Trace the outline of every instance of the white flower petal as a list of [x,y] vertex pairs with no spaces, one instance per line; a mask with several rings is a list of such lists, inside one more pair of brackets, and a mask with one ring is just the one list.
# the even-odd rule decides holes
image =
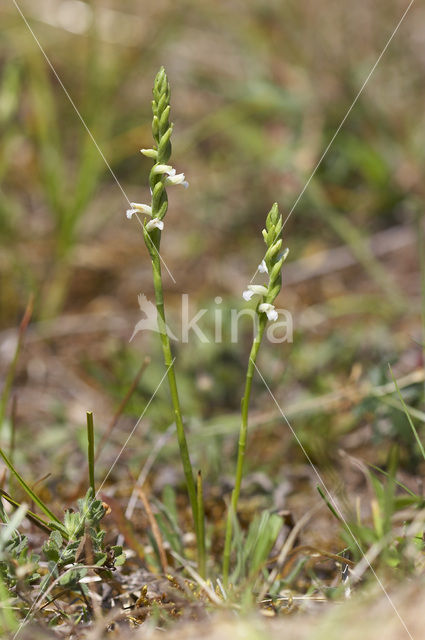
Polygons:
[[176,170],[170,165],[159,164],[153,167],[153,173],[156,174],[168,174],[168,176],[175,176],[176,174]]
[[261,303],[258,308],[260,312],[266,313],[267,317],[270,321],[276,321],[278,318],[278,313],[275,308],[274,305],[267,303]]
[[152,215],[152,209],[150,205],[143,204],[131,202],[130,204],[132,208],[135,212],[138,212],[143,214]]
[[268,290],[267,289],[265,286],[261,285],[248,285],[248,289],[252,291],[255,295],[266,295]]
[[252,284],[248,285],[247,290],[244,291],[242,295],[245,300],[248,301],[255,295],[260,295],[262,296],[267,294],[267,288],[262,285],[250,285]]
[[261,263],[258,267],[258,271],[261,273],[268,273],[268,269],[264,259],[263,259]]
[[189,187],[189,183],[185,180],[185,174],[183,173],[182,173],[174,175],[170,175],[166,178],[165,183],[165,184],[174,185],[181,185],[185,188]]
[[151,220],[147,222],[146,227],[147,230],[150,231],[156,228],[160,229],[162,231],[164,227],[164,223],[163,221],[158,219],[159,218],[152,218]]
[[135,209],[129,209],[126,211],[126,215],[128,219],[131,219],[134,214],[139,212]]
[[278,312],[274,309],[272,310],[270,310],[267,314],[268,319],[273,322],[277,320],[278,318]]

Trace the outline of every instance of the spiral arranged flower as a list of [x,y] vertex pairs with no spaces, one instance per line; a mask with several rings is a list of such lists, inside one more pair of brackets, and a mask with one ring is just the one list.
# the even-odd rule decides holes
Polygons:
[[266,219],[266,227],[262,232],[267,248],[265,255],[258,268],[259,272],[267,274],[269,279],[267,286],[261,285],[248,285],[247,289],[243,293],[243,298],[248,301],[254,296],[262,296],[257,308],[258,313],[265,313],[270,321],[275,321],[278,317],[274,304],[276,298],[280,291],[282,283],[281,272],[282,266],[289,252],[288,248],[282,253],[280,253],[282,245],[282,230],[283,224],[282,217],[279,212],[277,203],[274,203]]
[[171,155],[171,136],[173,126],[169,119],[170,109],[170,86],[164,69],[162,66],[155,78],[153,91],[152,110],[153,114],[152,131],[155,144],[153,148],[140,150],[142,154],[154,160],[154,164],[150,172],[149,181],[152,200],[150,205],[145,204],[131,203],[131,208],[127,210],[126,214],[129,219],[135,214],[141,213],[150,216],[151,220],[145,219],[143,227],[145,242],[152,257],[156,256],[159,247],[161,232],[165,226],[163,220],[167,212],[168,206],[167,186],[180,185],[187,188],[188,184],[183,173],[177,174],[175,169],[168,163]]

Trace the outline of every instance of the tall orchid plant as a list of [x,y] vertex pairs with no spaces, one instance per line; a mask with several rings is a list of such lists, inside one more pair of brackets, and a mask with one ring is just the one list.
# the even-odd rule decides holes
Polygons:
[[167,332],[164,306],[160,251],[160,242],[168,206],[167,186],[181,185],[187,188],[188,184],[183,173],[177,174],[174,168],[168,164],[171,154],[171,137],[173,125],[169,121],[170,107],[170,86],[163,66],[155,78],[153,93],[152,109],[153,113],[152,131],[155,144],[152,148],[140,150],[144,155],[155,160],[149,178],[151,197],[151,204],[131,203],[131,209],[127,210],[127,216],[130,220],[133,215],[146,214],[150,218],[145,218],[142,224],[144,239],[151,258],[157,313],[157,319],[174,412],[178,442],[187,486],[198,543],[198,556],[201,552],[201,544],[198,533],[197,500],[196,487],[187,444],[179,398],[170,341]]

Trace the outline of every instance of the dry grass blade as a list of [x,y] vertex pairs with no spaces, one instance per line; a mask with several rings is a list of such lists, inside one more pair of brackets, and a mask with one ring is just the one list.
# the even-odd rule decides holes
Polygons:
[[161,564],[164,573],[166,573],[168,569],[168,564],[166,555],[161,534],[156,520],[153,513],[146,495],[141,487],[138,487],[137,490],[139,496],[142,502],[148,518],[155,541],[157,545]]
[[119,500],[110,495],[100,494],[102,499],[110,506],[111,510],[110,517],[114,522],[119,532],[119,536],[117,542],[120,546],[125,541],[128,547],[136,552],[142,560],[145,556],[145,552],[144,548],[133,531],[131,524],[131,519],[127,517],[122,508]]
[[131,519],[137,502],[137,492],[139,487],[143,487],[147,477],[151,470],[158,455],[161,450],[167,443],[169,441],[175,430],[175,423],[172,423],[167,429],[157,440],[151,450],[140,472],[132,491],[125,513],[125,518]]
[[171,550],[170,553],[184,568],[198,584],[205,592],[209,599],[215,604],[221,606],[223,605],[223,602],[217,595],[209,585],[189,563],[187,560],[186,560],[179,554],[173,550]]

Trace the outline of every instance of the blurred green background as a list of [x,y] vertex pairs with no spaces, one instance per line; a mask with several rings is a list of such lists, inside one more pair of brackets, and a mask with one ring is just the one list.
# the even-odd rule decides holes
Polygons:
[[[215,296],[223,297],[223,311],[244,308],[241,294],[265,252],[260,232],[271,204],[277,200],[285,218],[297,203],[283,231],[290,250],[278,305],[291,311],[294,319],[294,344],[264,345],[259,367],[315,462],[338,467],[340,445],[382,464],[393,441],[401,446],[405,468],[416,473],[420,461],[399,405],[377,399],[373,390],[389,382],[387,363],[392,362],[399,378],[422,368],[420,260],[422,255],[424,181],[425,9],[414,4],[300,200],[301,192],[408,5],[400,1],[273,0],[152,2],[56,0],[20,1],[27,25],[11,0],[0,7],[0,150],[0,281],[1,369],[4,373],[12,356],[16,330],[31,292],[35,294],[35,310],[16,380],[18,445],[33,437],[34,447],[24,453],[30,464],[58,464],[67,481],[76,479],[83,454],[85,410],[94,410],[99,434],[128,389],[145,354],[153,358],[99,464],[107,466],[164,374],[156,334],[140,335],[128,344],[138,313],[137,293],[152,297],[150,265],[137,222],[125,220],[126,200],[147,202],[150,161],[138,149],[151,146],[151,89],[156,70],[164,64],[172,86],[173,166],[185,173],[191,188],[172,190],[161,252],[176,282],[163,271],[171,326],[179,314],[180,293],[187,293],[194,308],[216,309]],[[188,345],[175,345],[183,405],[190,428],[194,459],[210,479],[229,470],[224,463],[222,434],[235,432],[252,327],[247,323],[236,344],[226,335],[220,345],[201,345],[193,335]],[[263,428],[251,436],[250,467],[286,476],[282,465],[288,458],[306,464],[261,380],[257,379],[252,421]],[[146,424],[123,456],[135,474],[158,436],[173,421],[165,384],[146,416]],[[424,391],[420,380],[404,386],[410,406],[420,412]],[[58,76],[96,142],[98,150],[59,83]],[[228,452],[233,450],[235,437],[228,440]]]

